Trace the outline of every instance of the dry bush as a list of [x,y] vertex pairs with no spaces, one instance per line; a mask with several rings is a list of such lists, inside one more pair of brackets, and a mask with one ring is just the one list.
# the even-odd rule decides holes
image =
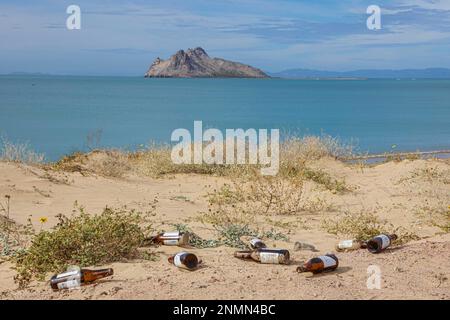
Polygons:
[[0,161],[21,163],[30,164],[38,164],[43,162],[45,158],[43,154],[39,154],[32,149],[28,143],[14,143],[10,141],[5,137],[2,137],[1,140],[0,157]]
[[303,181],[301,178],[289,179],[284,179],[276,177],[260,177],[249,183],[249,191],[246,199],[254,206],[254,211],[266,215],[289,215],[297,213],[302,210]]
[[341,237],[347,237],[363,241],[368,240],[371,238],[380,234],[397,234],[398,238],[395,242],[395,244],[402,244],[412,240],[416,240],[420,238],[413,233],[408,231],[401,227],[396,227],[389,223],[385,220],[381,219],[372,212],[366,211],[368,212],[351,213],[347,212],[341,217],[331,219],[327,218],[322,221],[322,228],[329,233]]
[[23,249],[23,247],[27,245],[27,240],[28,236],[32,234],[33,230],[30,219],[28,219],[28,225],[22,225],[10,218],[11,196],[6,194],[3,201],[0,200],[0,257],[7,257],[15,254]]
[[444,170],[439,168],[435,166],[428,166],[425,168],[419,168],[414,170],[409,176],[401,178],[397,183],[402,183],[407,181],[411,181],[415,182],[416,180],[425,181],[430,183],[437,182],[445,184],[445,185],[450,184],[450,170],[448,169]]
[[131,170],[127,155],[122,152],[113,150],[107,152],[105,157],[100,157],[97,159],[93,160],[89,163],[88,168],[93,172],[100,175],[108,177],[122,177]]
[[434,226],[439,228],[446,233],[450,232],[450,205],[443,200],[439,200],[435,205],[429,204],[425,205],[421,207],[416,210],[415,214],[426,221],[429,225]]
[[331,207],[323,201],[315,201],[311,199],[304,199],[303,194],[303,182],[302,178],[288,179],[277,177],[257,177],[251,180],[233,179],[231,184],[226,184],[219,189],[212,192],[207,195],[209,205],[208,212],[202,212],[198,219],[205,223],[210,223],[216,225],[221,225],[229,223],[244,224],[255,223],[255,219],[260,216],[292,216],[304,211],[313,212],[324,209],[328,209]]

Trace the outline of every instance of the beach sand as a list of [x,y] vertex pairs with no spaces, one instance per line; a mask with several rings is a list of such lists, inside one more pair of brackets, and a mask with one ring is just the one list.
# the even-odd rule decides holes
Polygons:
[[[233,257],[234,248],[224,247],[188,250],[197,254],[204,262],[200,269],[192,272],[180,270],[166,262],[168,256],[183,249],[163,246],[153,249],[160,257],[155,261],[136,260],[107,265],[115,270],[114,276],[77,290],[53,292],[47,283],[34,281],[27,288],[19,290],[13,280],[15,273],[10,262],[0,262],[0,299],[450,299],[450,235],[430,224],[418,213],[434,207],[450,205],[450,183],[447,177],[432,172],[449,173],[450,166],[449,160],[406,160],[363,167],[346,164],[330,158],[324,158],[310,165],[324,170],[334,176],[345,180],[352,188],[351,192],[336,194],[308,182],[305,186],[305,196],[312,198],[319,198],[333,205],[333,210],[300,213],[298,217],[270,217],[282,221],[301,219],[301,224],[278,228],[289,236],[289,242],[266,240],[267,246],[289,249],[294,262],[290,265],[264,265],[251,261],[242,261]],[[46,171],[40,167],[0,162],[0,195],[11,195],[10,218],[24,225],[30,215],[35,226],[40,227],[39,217],[49,218],[42,228],[49,228],[56,223],[58,213],[71,214],[75,202],[85,207],[87,212],[100,213],[105,206],[134,208],[145,211],[153,205],[154,199],[158,200],[154,218],[154,227],[167,230],[170,223],[187,223],[200,237],[211,238],[214,234],[213,226],[195,221],[199,213],[208,210],[207,193],[229,181],[227,178],[192,174],[179,174],[158,179],[133,175],[122,178],[110,178],[89,174]],[[358,212],[369,210],[396,226],[400,226],[417,234],[420,239],[375,255],[363,250],[336,254],[339,258],[339,268],[334,272],[317,275],[295,273],[298,264],[316,255],[332,251],[339,238],[324,231],[319,225],[322,220],[335,217],[347,212]],[[371,265],[379,265],[381,272],[381,289],[367,289],[368,269]],[[320,252],[293,251],[295,241],[303,241],[314,245]],[[262,219],[256,223],[263,229],[273,227]]]

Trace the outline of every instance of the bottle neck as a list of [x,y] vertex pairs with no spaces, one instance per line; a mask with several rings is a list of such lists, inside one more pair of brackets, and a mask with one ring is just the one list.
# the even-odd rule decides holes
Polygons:
[[298,268],[297,266],[297,272],[300,273],[306,272],[309,270],[303,266],[299,266]]
[[105,269],[94,270],[86,269],[82,269],[81,271],[82,277],[82,281],[85,282],[89,282],[106,277],[113,275],[113,269],[109,268]]
[[390,234],[392,235],[388,235],[389,239],[392,241],[396,240],[398,237],[396,234]]
[[246,250],[244,251],[236,251],[234,254],[235,257],[237,258],[246,259],[250,259],[252,255],[252,253],[255,251]]

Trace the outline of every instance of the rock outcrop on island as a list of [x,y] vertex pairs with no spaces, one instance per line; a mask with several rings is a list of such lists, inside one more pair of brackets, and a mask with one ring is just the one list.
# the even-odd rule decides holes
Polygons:
[[203,48],[198,47],[194,49],[180,50],[165,61],[157,57],[144,76],[147,77],[160,77],[183,78],[205,77],[206,78],[216,77],[237,78],[268,78],[269,76],[259,69],[241,63],[229,61],[218,58],[210,58]]

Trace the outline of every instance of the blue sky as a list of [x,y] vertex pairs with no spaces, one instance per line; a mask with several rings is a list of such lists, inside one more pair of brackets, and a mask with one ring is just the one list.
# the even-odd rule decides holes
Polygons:
[[[247,63],[271,72],[292,68],[302,68],[339,71],[359,69],[450,67],[450,0],[323,0],[319,1],[287,0],[163,0],[157,1],[145,0],[39,0],[0,0],[0,73],[19,72],[23,71],[62,74],[93,75],[143,75],[155,57],[166,58],[180,48],[202,46],[210,55]],[[369,31],[366,26],[366,8],[373,4],[381,6],[382,30]],[[81,6],[81,30],[66,30],[65,23],[68,16],[65,10],[71,3]]]

